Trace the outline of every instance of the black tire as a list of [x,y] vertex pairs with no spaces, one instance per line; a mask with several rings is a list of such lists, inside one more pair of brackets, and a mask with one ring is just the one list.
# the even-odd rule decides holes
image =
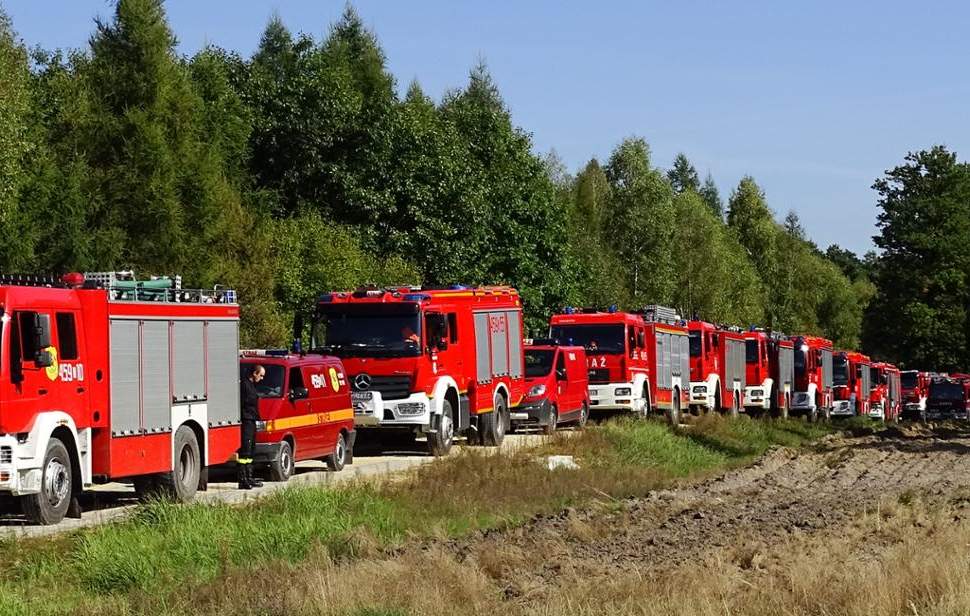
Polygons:
[[583,430],[586,426],[589,416],[589,407],[585,400],[582,404],[579,417],[576,422],[577,429]]
[[504,439],[508,422],[508,412],[504,398],[500,394],[496,393],[494,399],[492,412],[486,414],[482,416],[483,422],[480,426],[482,428],[482,443],[486,446],[501,446]]
[[666,414],[669,424],[674,427],[679,427],[681,410],[680,405],[680,396],[678,390],[674,389],[672,398],[671,407],[667,410]]
[[285,440],[281,442],[276,458],[271,463],[269,469],[269,477],[271,481],[278,482],[287,482],[295,471],[295,463],[294,450],[289,441]]
[[187,426],[183,425],[176,431],[174,439],[174,469],[170,472],[157,475],[158,486],[162,495],[176,502],[184,503],[189,502],[193,499],[198,489],[201,472],[201,460],[199,443],[193,430]]
[[558,423],[558,410],[556,406],[552,405],[550,409],[550,415],[548,424],[542,427],[542,432],[547,435],[551,435],[555,433],[557,429]]
[[454,430],[454,411],[449,401],[444,399],[442,413],[436,433],[427,435],[427,443],[428,451],[432,456],[439,457],[447,455],[451,450],[454,440],[455,433]]
[[325,461],[330,472],[339,472],[345,467],[347,460],[347,447],[345,435],[342,431],[338,436],[333,453],[325,457]]
[[73,495],[73,476],[70,456],[64,443],[59,438],[51,438],[47,446],[42,467],[41,488],[39,493],[20,497],[22,510],[31,523],[41,525],[50,525],[60,523],[67,514]]

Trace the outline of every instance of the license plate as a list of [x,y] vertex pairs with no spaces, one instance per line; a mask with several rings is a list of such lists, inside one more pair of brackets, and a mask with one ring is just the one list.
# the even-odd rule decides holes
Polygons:
[[353,401],[369,401],[373,399],[373,392],[367,391],[363,391],[359,392],[352,392],[351,397]]

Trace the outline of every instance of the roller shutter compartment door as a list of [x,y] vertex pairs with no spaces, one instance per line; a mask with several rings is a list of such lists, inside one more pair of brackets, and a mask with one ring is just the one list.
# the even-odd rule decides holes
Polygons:
[[204,400],[206,396],[205,372],[204,325],[202,321],[174,321],[172,327],[172,342],[173,400],[177,403]]
[[513,378],[517,378],[522,377],[524,357],[523,358],[521,323],[521,312],[517,311],[510,311],[506,312],[508,327],[509,355],[509,375]]
[[493,312],[489,314],[491,338],[491,362],[492,375],[501,377],[508,375],[508,323],[504,312]]
[[170,387],[169,322],[165,321],[143,321],[142,326],[141,365],[143,429],[148,434],[171,431],[171,409],[172,403]]
[[207,353],[206,364],[207,413],[210,427],[240,424],[238,339],[238,321],[208,321],[205,325],[205,336]]
[[489,347],[489,339],[490,335],[489,324],[489,318],[487,313],[474,313],[474,319],[476,362],[476,379],[478,383],[487,383],[491,381],[491,365]]
[[141,427],[140,412],[141,405],[140,396],[139,347],[139,322],[132,320],[111,320],[110,325],[110,378],[111,412],[110,423],[112,436],[122,436],[139,433]]

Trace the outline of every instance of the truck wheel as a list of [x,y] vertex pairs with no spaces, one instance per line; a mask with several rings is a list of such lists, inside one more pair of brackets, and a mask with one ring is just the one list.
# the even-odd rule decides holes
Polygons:
[[200,449],[197,439],[193,430],[187,426],[183,425],[176,431],[174,439],[174,470],[158,475],[158,482],[161,493],[167,497],[177,502],[184,503],[192,500],[198,488],[201,471]]
[[427,436],[428,450],[431,455],[437,457],[444,456],[449,453],[453,443],[454,437],[454,418],[452,406],[448,400],[444,400],[443,404],[441,417],[437,432]]
[[667,412],[667,419],[671,426],[676,427],[680,424],[680,399],[679,394],[675,389],[670,409]]
[[325,461],[330,472],[340,472],[344,467],[347,460],[347,451],[346,440],[342,431],[338,436],[333,453],[325,457]]
[[485,414],[483,423],[482,440],[483,444],[487,446],[500,446],[504,439],[507,422],[507,411],[504,399],[500,394],[496,394],[494,400],[492,412]]
[[550,409],[549,423],[542,428],[542,432],[547,435],[551,435],[555,433],[557,428],[558,422],[558,410],[556,406],[552,405]]
[[579,417],[577,421],[577,428],[581,430],[584,429],[588,421],[589,415],[589,409],[588,404],[584,401],[582,404]]
[[47,446],[42,467],[41,488],[39,493],[21,497],[22,511],[32,523],[42,525],[56,524],[63,520],[69,508],[72,496],[73,481],[70,457],[66,447],[59,438],[51,438]]
[[270,480],[276,482],[287,482],[293,474],[295,470],[295,461],[293,448],[287,440],[282,441],[276,458],[271,462],[269,471]]

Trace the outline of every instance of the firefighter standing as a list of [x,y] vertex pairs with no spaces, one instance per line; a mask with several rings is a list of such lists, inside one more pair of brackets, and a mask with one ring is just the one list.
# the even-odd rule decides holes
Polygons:
[[260,420],[258,408],[259,398],[256,386],[263,378],[265,374],[265,368],[261,365],[257,364],[252,366],[247,377],[240,381],[241,425],[241,444],[238,454],[238,489],[249,489],[263,486],[262,482],[254,476],[253,467],[253,460],[256,436],[256,422]]

